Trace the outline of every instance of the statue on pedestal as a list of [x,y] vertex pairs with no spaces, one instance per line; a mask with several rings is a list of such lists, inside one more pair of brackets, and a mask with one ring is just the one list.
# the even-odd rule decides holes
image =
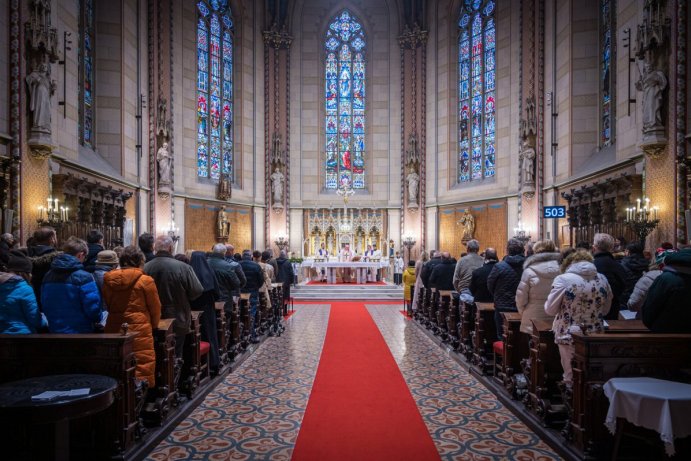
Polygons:
[[644,60],[638,60],[637,63],[640,73],[640,78],[636,83],[636,88],[643,93],[642,105],[643,121],[643,132],[646,133],[658,131],[664,131],[664,123],[662,118],[661,111],[663,92],[667,85],[667,79],[662,71],[653,69],[651,63]]
[[406,177],[407,186],[408,190],[408,208],[418,208],[418,196],[419,182],[420,178],[418,174],[411,164],[408,175]]
[[217,221],[217,240],[226,240],[229,238],[230,230],[230,222],[228,218],[228,213],[226,210],[225,206],[222,206],[218,212]]
[[463,231],[462,240],[464,243],[474,238],[475,224],[475,220],[474,215],[470,214],[469,210],[466,210],[463,215],[459,221],[464,227]]
[[283,208],[283,185],[285,177],[284,177],[280,163],[279,163],[270,178],[272,183],[272,188],[273,208]]
[[163,143],[157,152],[157,156],[159,179],[159,186],[169,186],[171,183],[172,161],[172,157],[168,149],[168,142],[163,142]]

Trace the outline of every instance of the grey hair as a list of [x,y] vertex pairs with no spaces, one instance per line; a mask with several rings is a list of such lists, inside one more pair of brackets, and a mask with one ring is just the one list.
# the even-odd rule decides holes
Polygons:
[[216,243],[212,248],[212,253],[217,254],[225,255],[226,251],[227,253],[227,248],[225,244],[221,243]]
[[3,241],[10,243],[14,238],[13,234],[9,233],[5,233],[0,236],[0,240]]
[[286,258],[287,256],[287,254],[285,250],[281,250],[279,254],[279,257],[282,258]]
[[160,251],[172,251],[173,245],[173,241],[170,236],[164,235],[157,237],[154,243],[154,250],[157,254]]
[[473,253],[477,253],[479,251],[480,247],[478,240],[474,239],[472,239],[468,241],[466,246],[468,251]]
[[593,246],[597,251],[606,252],[611,252],[615,245],[614,238],[610,235],[606,233],[595,233],[593,240]]

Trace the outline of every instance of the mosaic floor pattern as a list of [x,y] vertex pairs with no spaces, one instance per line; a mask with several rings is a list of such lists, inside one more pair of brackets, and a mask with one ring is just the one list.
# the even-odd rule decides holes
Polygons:
[[189,415],[149,456],[148,460],[180,460],[184,459],[225,460],[290,460],[315,377],[325,336],[330,309],[327,305],[295,306],[296,314],[291,318],[285,333],[280,337],[267,339],[255,353],[208,395],[202,404]]
[[367,304],[368,309],[390,349],[417,404],[421,414],[443,460],[531,460],[548,461],[562,459],[524,424],[498,401],[496,397],[456,362],[450,358],[415,325],[400,314],[400,306]]

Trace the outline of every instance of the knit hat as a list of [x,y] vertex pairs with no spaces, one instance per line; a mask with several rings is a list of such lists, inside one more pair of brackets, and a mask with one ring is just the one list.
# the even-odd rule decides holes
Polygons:
[[12,252],[10,255],[9,260],[7,265],[7,269],[9,272],[20,273],[32,273],[33,263],[29,258],[18,252]]
[[677,252],[677,250],[673,249],[669,249],[659,248],[656,250],[655,257],[655,262],[658,266],[665,263],[664,262],[665,258],[669,255]]
[[97,256],[96,264],[115,265],[119,264],[119,259],[117,255],[114,251],[110,250],[103,250],[98,253]]

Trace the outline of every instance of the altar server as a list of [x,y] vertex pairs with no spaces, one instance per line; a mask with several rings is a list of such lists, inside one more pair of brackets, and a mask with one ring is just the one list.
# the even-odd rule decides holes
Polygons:
[[[317,255],[319,259],[323,259],[328,261],[329,251],[325,248],[325,244],[322,242],[317,252]],[[321,280],[322,282],[326,282],[326,269],[322,268],[320,273],[321,275]]]
[[[349,243],[345,245],[340,252],[339,259],[340,262],[347,262],[351,261],[353,255],[350,249]],[[342,269],[341,276],[343,283],[351,283],[352,275],[352,269],[348,267]]]

